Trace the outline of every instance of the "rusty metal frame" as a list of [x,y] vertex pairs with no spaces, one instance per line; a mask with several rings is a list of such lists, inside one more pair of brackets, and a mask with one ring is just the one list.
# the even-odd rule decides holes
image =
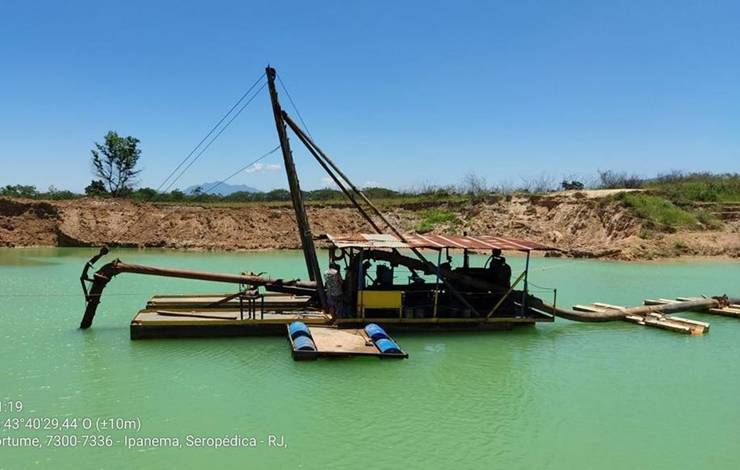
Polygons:
[[[301,136],[301,139],[307,147],[313,147],[316,153],[321,156],[322,160],[336,172],[373,212],[401,241],[407,242],[406,238],[383,214],[334,162],[322,149],[317,146],[311,137],[306,134],[294,121],[292,121],[285,111],[282,111],[282,120],[287,123],[297,135]],[[467,308],[477,316],[481,315],[470,302],[443,276],[441,279],[449,291]],[[420,261],[428,265],[434,266],[417,248],[411,246],[411,250]]]

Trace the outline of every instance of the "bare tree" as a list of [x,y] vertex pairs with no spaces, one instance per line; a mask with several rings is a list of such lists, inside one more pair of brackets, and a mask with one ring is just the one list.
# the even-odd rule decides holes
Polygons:
[[599,177],[599,181],[598,185],[600,189],[611,189],[640,188],[643,184],[643,178],[636,174],[629,174],[626,172],[617,172],[610,170],[604,170],[606,171],[598,170]]
[[556,186],[555,179],[544,173],[539,174],[539,175],[531,177],[521,177],[522,183],[522,190],[532,193],[542,193],[552,191]]
[[460,192],[463,193],[474,196],[483,194],[488,191],[486,179],[483,177],[474,173],[467,173],[463,178],[463,180],[460,186]]

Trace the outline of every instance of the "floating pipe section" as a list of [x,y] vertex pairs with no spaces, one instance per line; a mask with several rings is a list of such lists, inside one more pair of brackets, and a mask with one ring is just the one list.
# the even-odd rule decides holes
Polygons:
[[606,312],[593,312],[579,311],[553,306],[533,296],[529,296],[530,306],[535,308],[569,320],[583,322],[600,322],[622,320],[629,315],[646,315],[652,313],[659,313],[664,314],[685,311],[696,311],[707,310],[711,308],[720,308],[737,303],[740,299],[730,298],[723,296],[713,297],[688,301],[683,301],[660,305],[647,305],[610,310]]
[[115,276],[121,273],[134,273],[139,274],[230,283],[255,286],[265,286],[269,291],[306,295],[316,295],[316,283],[312,281],[286,280],[246,274],[235,275],[229,274],[193,271],[125,263],[117,259],[101,267],[92,278],[92,286],[86,294],[86,309],[79,328],[86,329],[91,326],[104,289],[110,280]]

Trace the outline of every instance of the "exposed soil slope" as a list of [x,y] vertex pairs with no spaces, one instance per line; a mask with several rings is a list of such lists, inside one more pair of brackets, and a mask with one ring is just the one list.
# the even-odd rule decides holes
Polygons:
[[[129,201],[86,199],[63,201],[42,201],[0,198],[0,246],[121,246],[227,250],[285,248],[296,248],[300,246],[292,209],[289,205],[252,204],[236,207],[146,204]],[[657,233],[644,230],[642,222],[620,203],[596,194],[557,193],[549,196],[515,196],[493,201],[453,205],[410,204],[385,210],[387,215],[406,231],[416,230],[430,209],[440,209],[455,215],[455,220],[434,225],[434,233],[495,234],[534,240],[560,247],[566,256],[624,259],[648,259],[686,255],[740,257],[740,220],[727,220],[722,229]],[[354,209],[345,205],[311,205],[308,210],[314,234],[371,231]]]

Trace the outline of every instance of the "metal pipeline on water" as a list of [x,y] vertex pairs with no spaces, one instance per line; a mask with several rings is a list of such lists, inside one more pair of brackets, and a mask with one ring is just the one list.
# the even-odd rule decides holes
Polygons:
[[664,314],[685,311],[699,311],[714,308],[721,308],[733,304],[740,303],[740,298],[730,298],[726,295],[694,300],[668,303],[661,305],[647,305],[617,309],[600,312],[588,312],[562,308],[548,304],[536,297],[529,296],[529,306],[547,312],[559,317],[574,321],[585,322],[601,322],[622,320],[628,315],[645,315],[651,313],[659,313]]

